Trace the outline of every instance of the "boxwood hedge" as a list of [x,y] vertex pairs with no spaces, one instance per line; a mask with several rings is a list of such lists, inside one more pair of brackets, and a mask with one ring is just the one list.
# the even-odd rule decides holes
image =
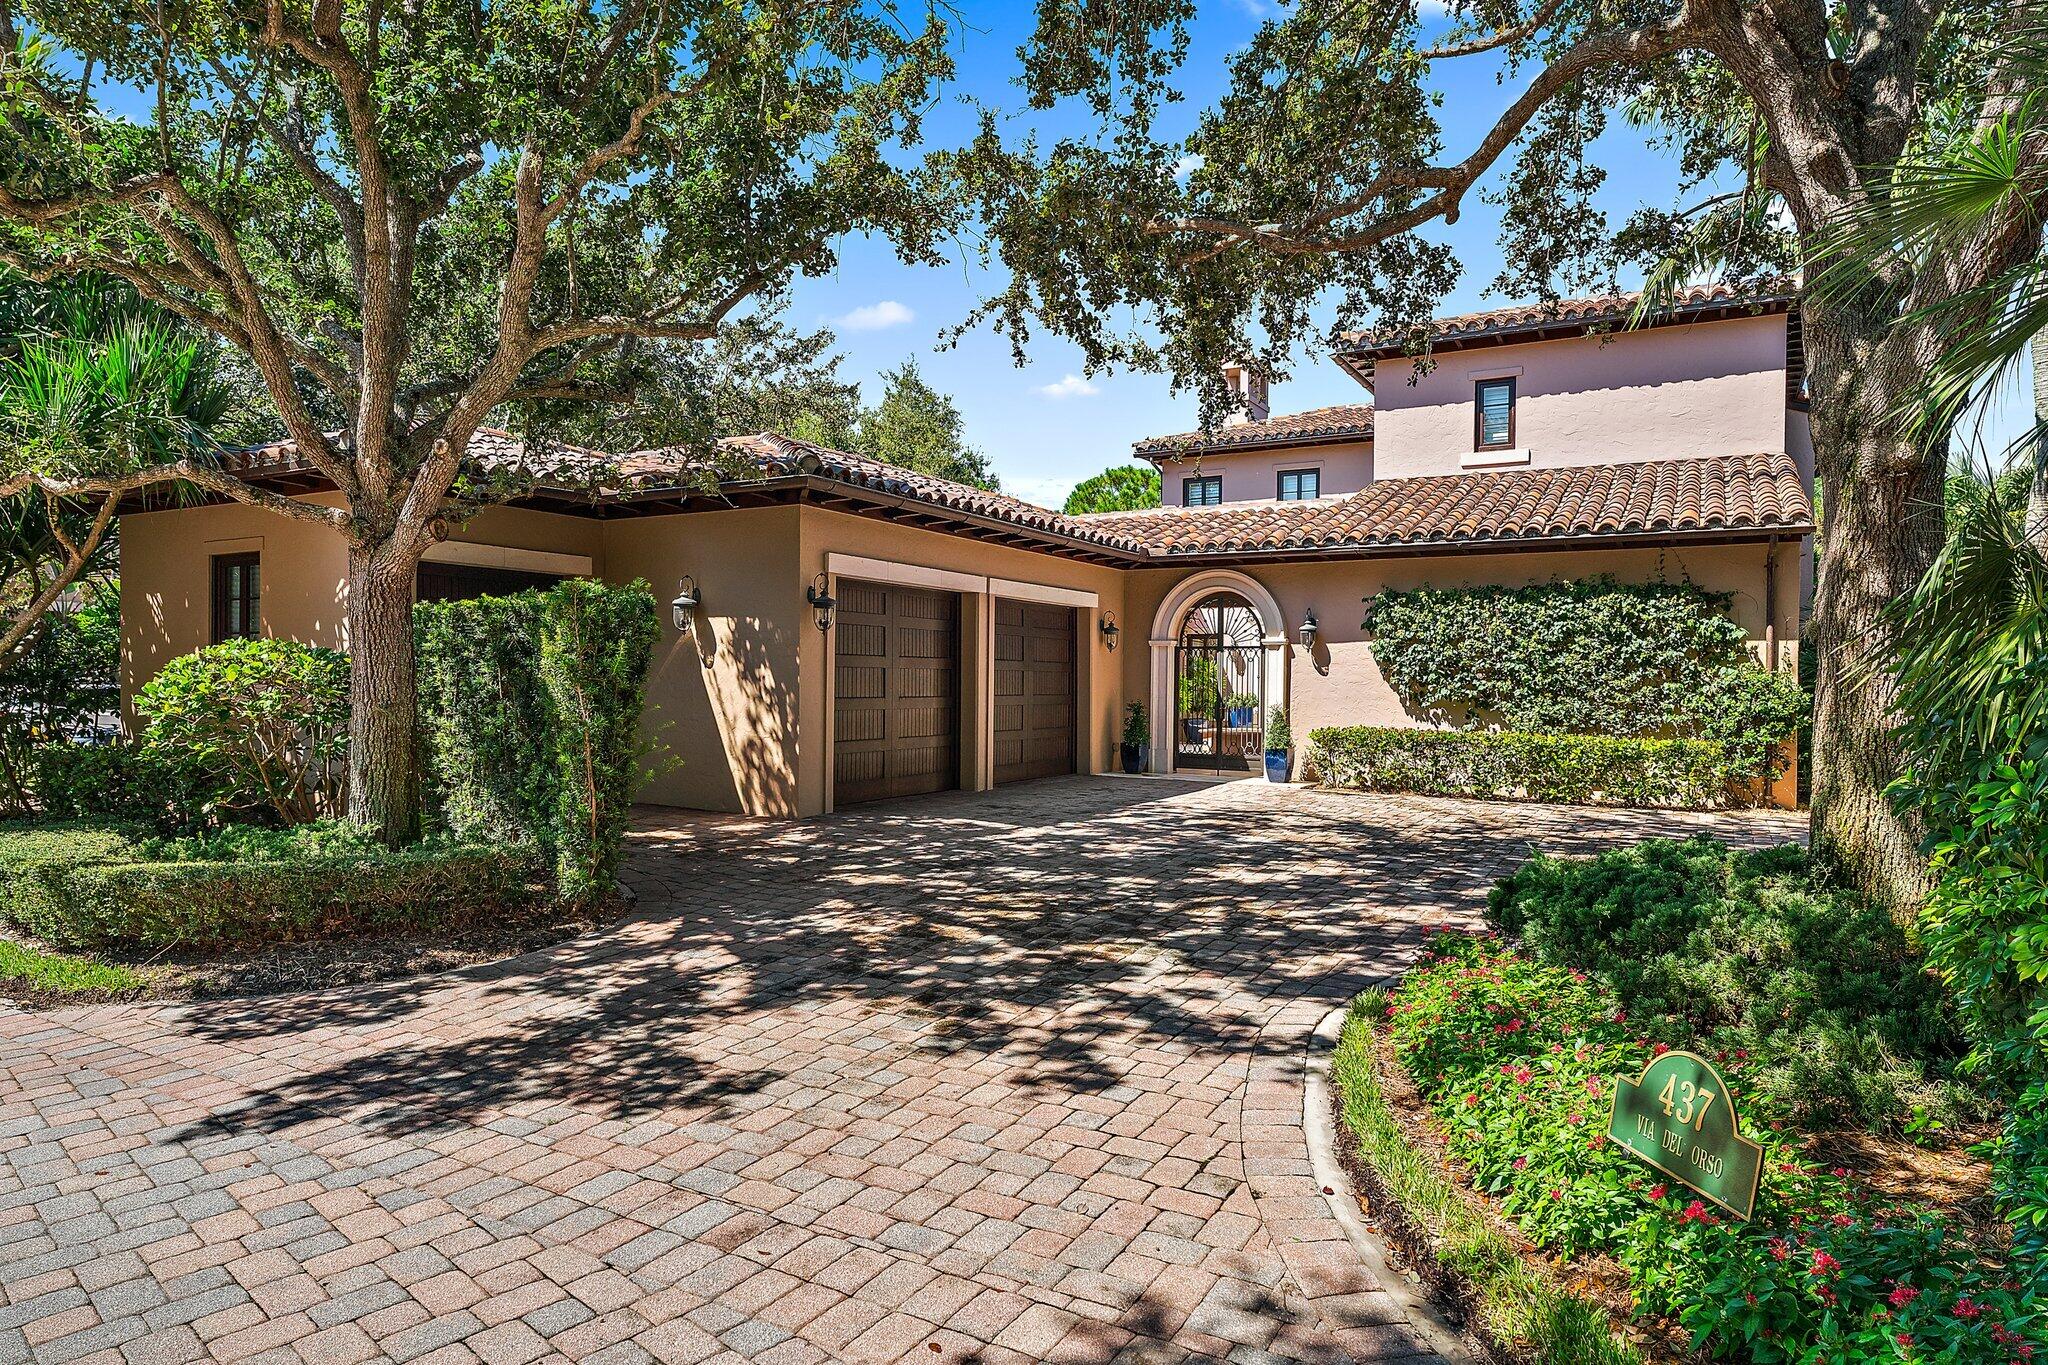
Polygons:
[[1314,771],[1329,785],[1379,791],[1487,798],[1503,797],[1567,803],[1709,809],[1750,797],[1756,784],[1739,781],[1722,746],[1709,741],[1626,738],[1609,736],[1358,726],[1321,728],[1310,733],[1309,761]]
[[318,825],[306,831],[245,830],[213,841],[156,841],[142,831],[86,823],[0,827],[0,920],[62,947],[196,948],[394,932],[432,932],[455,928],[525,897],[540,868],[526,846],[430,842],[394,851],[340,836]]

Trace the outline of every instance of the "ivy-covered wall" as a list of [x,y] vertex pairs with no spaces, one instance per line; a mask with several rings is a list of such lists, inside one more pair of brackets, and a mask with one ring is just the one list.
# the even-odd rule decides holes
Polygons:
[[1378,593],[1369,601],[1365,619],[1379,667],[1415,715],[1436,724],[1523,732],[1698,739],[1723,745],[1732,769],[1769,778],[1782,758],[1782,741],[1796,730],[1809,703],[1791,670],[1768,671],[1752,655],[1746,631],[1731,619],[1732,596],[1682,581],[1627,583],[1602,576],[1517,587],[1422,588]]

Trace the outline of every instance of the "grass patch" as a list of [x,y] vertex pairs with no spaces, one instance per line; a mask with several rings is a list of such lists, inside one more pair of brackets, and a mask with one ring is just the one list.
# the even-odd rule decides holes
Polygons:
[[0,938],[0,983],[17,990],[43,996],[114,995],[140,990],[146,983],[143,975],[131,969],[64,954],[46,953]]
[[1460,1282],[1480,1336],[1512,1355],[1555,1365],[1642,1365],[1643,1357],[1632,1344],[1613,1333],[1604,1310],[1562,1290],[1536,1271],[1432,1160],[1410,1144],[1395,1117],[1379,1080],[1377,1021],[1385,1017],[1387,994],[1377,989],[1358,997],[1349,1011],[1332,1064],[1343,1121],[1361,1156],[1444,1272]]

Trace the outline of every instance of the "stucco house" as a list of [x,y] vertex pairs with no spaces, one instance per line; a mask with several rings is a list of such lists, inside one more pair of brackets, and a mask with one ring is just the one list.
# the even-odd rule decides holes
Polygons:
[[[768,433],[734,440],[716,487],[680,452],[634,452],[605,491],[549,486],[451,529],[419,573],[425,597],[499,591],[570,575],[651,582],[658,595],[696,601],[662,626],[644,728],[658,760],[644,799],[680,807],[804,816],[867,800],[958,787],[974,791],[1051,774],[1114,771],[1125,702],[1148,704],[1156,772],[1255,771],[1268,708],[1286,703],[1297,733],[1336,723],[1414,724],[1381,674],[1362,626],[1363,600],[1386,588],[1524,583],[1608,573],[1626,581],[1683,577],[1734,596],[1734,615],[1770,667],[1793,669],[1812,526],[1810,445],[1793,295],[1692,289],[1655,325],[1622,331],[1631,298],[1610,296],[1442,319],[1430,329],[1431,364],[1417,367],[1414,337],[1351,337],[1334,359],[1365,387],[1369,401],[1277,417],[1241,374],[1242,410],[1222,429],[1140,442],[1135,453],[1162,467],[1167,507],[1081,518]],[[343,646],[344,545],[334,533],[236,503],[135,509],[122,517],[123,699],[172,657],[231,634],[261,633]],[[333,497],[285,444],[246,453],[243,472],[301,497]],[[517,443],[498,435],[478,442],[479,459],[518,459]]]

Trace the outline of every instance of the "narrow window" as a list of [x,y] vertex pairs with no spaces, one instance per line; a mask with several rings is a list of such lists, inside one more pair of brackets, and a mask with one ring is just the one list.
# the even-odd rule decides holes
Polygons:
[[1477,381],[1475,389],[1475,450],[1511,448],[1515,441],[1515,407],[1516,381],[1511,377]]
[[1185,478],[1183,484],[1184,505],[1190,507],[1221,505],[1221,475]]
[[212,642],[219,643],[228,639],[255,637],[260,633],[260,566],[258,553],[244,553],[214,557],[212,561]]
[[1278,499],[1283,501],[1300,500],[1313,500],[1319,498],[1320,471],[1315,469],[1281,471],[1278,475]]

